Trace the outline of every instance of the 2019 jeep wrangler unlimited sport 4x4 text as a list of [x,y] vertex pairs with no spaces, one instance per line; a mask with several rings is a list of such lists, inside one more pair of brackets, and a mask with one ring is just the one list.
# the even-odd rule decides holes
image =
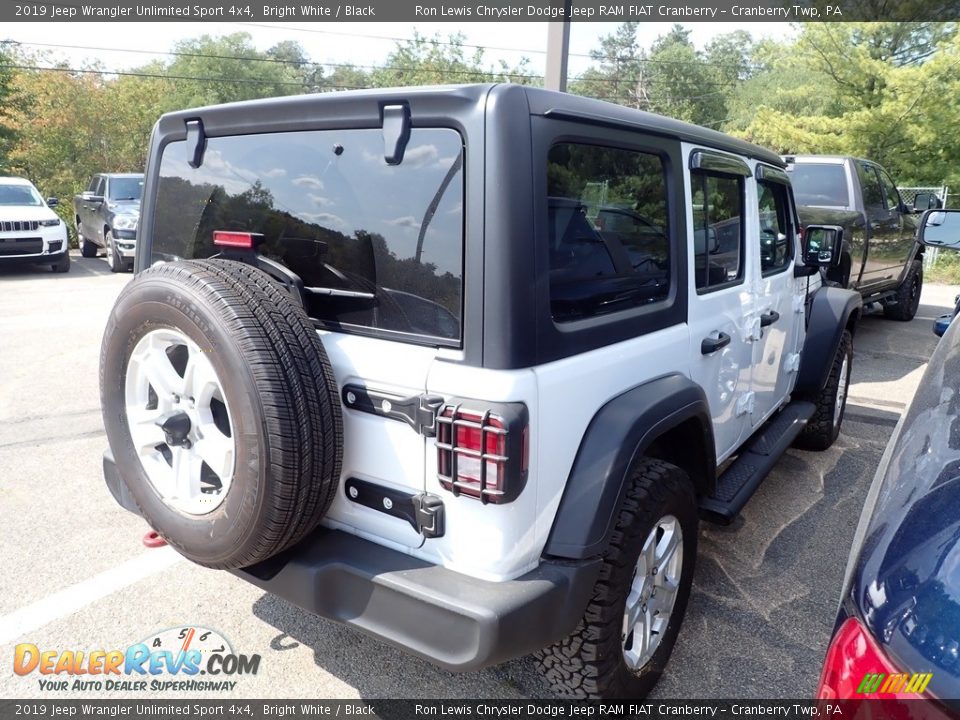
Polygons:
[[808,227],[802,253],[791,187],[781,158],[758,147],[683,123],[587,99],[511,85],[365,91],[267,100],[173,113],[161,118],[152,136],[135,275],[114,306],[101,348],[101,396],[110,449],[103,460],[107,484],[119,503],[140,514],[181,553],[204,566],[226,569],[319,615],[343,622],[453,670],[470,670],[532,652],[557,692],[580,697],[641,696],[653,686],[667,662],[684,614],[696,559],[699,518],[733,519],[787,446],[825,449],[836,439],[843,416],[860,298],[851,291],[821,285],[818,265],[835,262],[840,228]]

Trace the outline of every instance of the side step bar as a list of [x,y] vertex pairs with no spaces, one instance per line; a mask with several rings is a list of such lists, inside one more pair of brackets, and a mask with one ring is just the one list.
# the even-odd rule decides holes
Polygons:
[[762,481],[769,473],[781,456],[790,446],[815,411],[815,404],[803,401],[795,401],[790,403],[768,421],[745,445],[736,460],[718,477],[715,491],[712,496],[701,498],[700,513],[704,519],[723,524],[729,524],[739,513]]

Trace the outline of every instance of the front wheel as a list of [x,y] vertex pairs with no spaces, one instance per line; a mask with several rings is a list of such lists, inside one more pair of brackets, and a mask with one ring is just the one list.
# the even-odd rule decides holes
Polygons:
[[70,269],[70,257],[69,252],[67,250],[59,260],[51,265],[52,271],[56,273],[67,273]]
[[815,400],[816,411],[794,443],[796,447],[811,450],[825,450],[831,446],[839,435],[848,393],[852,363],[852,333],[844,329],[826,385]]
[[123,271],[124,267],[123,262],[115,245],[112,234],[109,230],[105,235],[106,255],[108,266],[112,273],[118,273]]
[[690,595],[697,548],[698,520],[693,488],[687,474],[677,467],[659,460],[643,458],[633,467],[625,495],[618,510],[617,521],[593,594],[581,621],[570,637],[537,653],[537,661],[547,681],[559,695],[576,698],[641,698],[651,691],[663,671],[674,647]]
[[919,308],[923,277],[923,269],[921,260],[914,260],[907,271],[906,275],[897,290],[895,304],[884,306],[884,314],[886,318],[902,321],[909,321],[914,318]]

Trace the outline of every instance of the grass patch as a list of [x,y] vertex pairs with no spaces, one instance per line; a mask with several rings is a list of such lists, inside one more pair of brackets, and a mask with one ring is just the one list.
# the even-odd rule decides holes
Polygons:
[[924,271],[924,278],[925,282],[929,282],[949,284],[955,285],[960,284],[960,253],[949,251],[941,251],[935,263]]

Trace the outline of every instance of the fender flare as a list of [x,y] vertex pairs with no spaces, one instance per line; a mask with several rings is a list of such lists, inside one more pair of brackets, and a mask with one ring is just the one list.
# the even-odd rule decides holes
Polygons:
[[852,318],[855,323],[859,318],[862,311],[862,298],[857,292],[829,286],[822,286],[815,291],[810,307],[805,340],[801,354],[799,370],[794,392],[805,397],[816,397],[825,387],[843,331],[847,329]]
[[668,431],[693,418],[702,426],[707,461],[704,476],[694,479],[699,494],[712,492],[716,468],[712,421],[706,397],[702,388],[681,373],[672,373],[638,386],[612,399],[597,411],[583,436],[562,496],[544,551],[545,556],[580,559],[597,556],[605,550],[615,525],[616,510],[623,495],[630,468],[637,457],[642,456],[655,440]]

